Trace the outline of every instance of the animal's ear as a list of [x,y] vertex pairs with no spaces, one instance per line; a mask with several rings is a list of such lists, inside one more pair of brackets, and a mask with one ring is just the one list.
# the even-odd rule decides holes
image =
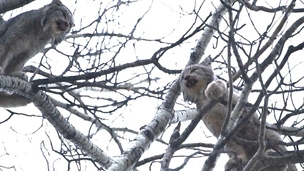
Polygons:
[[211,66],[212,58],[209,56],[205,58],[200,64],[206,66]]
[[42,17],[40,22],[42,27],[44,27],[46,23],[46,14],[49,9],[50,9],[50,5],[46,5],[48,6],[43,7],[41,11],[41,15]]
[[40,23],[41,21],[41,25],[45,31],[46,28],[44,27],[46,23],[46,18],[48,14],[47,14],[49,10],[53,9],[51,8],[56,8],[58,6],[63,6],[62,2],[59,0],[51,0],[53,1],[49,4],[45,6],[41,9],[41,15],[42,17]]
[[55,4],[59,6],[62,5],[63,5],[61,1],[59,0],[52,0],[52,3],[50,4]]

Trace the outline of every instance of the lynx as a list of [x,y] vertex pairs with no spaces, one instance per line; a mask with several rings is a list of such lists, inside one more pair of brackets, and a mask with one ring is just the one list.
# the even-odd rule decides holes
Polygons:
[[[55,46],[64,40],[66,35],[74,25],[71,11],[58,0],[53,0],[51,3],[39,9],[26,12],[8,20],[0,23],[0,75],[9,75],[18,77],[27,80],[26,74],[21,71],[27,61],[44,49],[46,45],[50,43]],[[31,102],[27,99],[16,94],[0,93],[0,107],[13,107],[26,105]]]
[[[228,103],[228,90],[223,82],[217,79],[211,67],[211,58],[205,58],[202,63],[189,66],[184,69],[180,78],[180,84],[182,93],[185,101],[189,101],[195,103],[198,109],[202,107],[207,98],[211,100],[217,100],[221,98]],[[250,119],[236,134],[227,144],[225,148],[229,151],[234,151],[232,152],[238,156],[236,160],[233,154],[227,154],[230,156],[230,160],[226,163],[225,170],[240,170],[255,153],[258,148],[258,143],[250,144],[242,142],[241,140],[250,140],[247,142],[257,142],[258,139],[259,129],[258,123],[259,119],[256,113]],[[225,117],[227,113],[227,103],[219,102],[205,114],[202,119],[205,125],[214,136],[219,137]],[[267,150],[275,151],[280,153],[286,151],[285,147],[277,144],[281,139],[279,134],[272,130],[266,129]],[[262,170],[266,171],[286,171],[287,166],[278,166],[274,167],[269,167]],[[239,98],[237,94],[233,94],[232,99],[232,104],[236,104]],[[296,170],[294,165],[289,165],[287,170]]]

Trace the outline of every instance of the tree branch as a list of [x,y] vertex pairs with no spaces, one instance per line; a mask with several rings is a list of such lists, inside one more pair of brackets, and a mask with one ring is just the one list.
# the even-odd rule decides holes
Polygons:
[[0,1],[0,14],[23,6],[30,3],[31,2],[36,1],[34,0],[4,0]]
[[109,167],[112,163],[111,158],[106,155],[99,147],[94,144],[83,134],[74,128],[61,114],[52,103],[50,99],[44,92],[40,91],[36,92],[37,88],[33,87],[32,88],[32,84],[19,78],[7,76],[0,75],[0,90],[4,92],[8,92],[20,95],[25,97],[31,100],[34,104],[41,112],[46,119],[54,126],[56,130],[62,134],[64,138],[68,139],[76,145],[87,154],[97,161],[101,166],[105,167]]

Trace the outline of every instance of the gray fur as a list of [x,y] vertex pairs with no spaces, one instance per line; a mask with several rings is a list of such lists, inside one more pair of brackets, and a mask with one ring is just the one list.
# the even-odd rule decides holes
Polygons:
[[[200,64],[196,64],[185,68],[180,78],[180,86],[185,101],[190,101],[196,104],[198,110],[204,104],[207,98],[211,100],[217,100],[221,99],[228,102],[228,90],[223,82],[219,80],[216,80],[211,66],[211,58],[207,58]],[[225,170],[236,170],[239,166],[243,167],[252,156],[254,155],[258,148],[258,144],[249,144],[239,140],[243,139],[249,142],[257,142],[259,133],[259,120],[257,114],[254,114],[247,123],[242,126],[236,135],[236,137],[231,139],[227,144],[225,148],[234,152],[237,156],[236,160],[233,155],[229,154],[230,160],[226,163]],[[227,108],[226,104],[218,103],[205,114],[202,119],[205,125],[214,136],[219,137],[227,112]],[[287,151],[285,147],[277,143],[281,141],[280,135],[276,132],[272,130],[266,129],[267,150],[273,150],[279,152]],[[286,165],[284,166],[276,166],[263,169],[263,171],[286,171]],[[235,105],[239,98],[237,94],[233,94],[232,100],[232,104]],[[296,170],[294,165],[289,165],[288,171],[294,171]],[[246,115],[247,109],[244,109],[242,116]],[[241,165],[236,164],[241,162]]]
[[[55,46],[65,39],[66,34],[70,31],[74,24],[71,11],[58,0],[53,0],[51,3],[39,9],[26,12],[8,20],[0,23],[0,74],[5,75],[10,75],[19,77],[23,79],[27,79],[26,74],[21,71],[27,61],[44,49],[46,45],[50,43]],[[13,107],[23,105],[25,105],[30,102],[21,97],[20,104],[19,102],[17,96],[11,96],[6,93],[0,93],[0,107]]]

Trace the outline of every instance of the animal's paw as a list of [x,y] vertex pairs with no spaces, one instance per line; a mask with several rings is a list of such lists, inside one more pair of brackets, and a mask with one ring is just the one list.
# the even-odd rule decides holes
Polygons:
[[205,91],[205,95],[208,96],[206,97],[212,100],[217,100],[221,99],[225,94],[226,92],[226,86],[222,81],[218,80],[214,81],[212,81],[207,87]]
[[241,159],[243,158],[236,157],[234,158],[230,158],[225,165],[225,171],[238,171],[243,169],[243,166],[245,163],[246,162]]
[[27,74],[21,71],[17,71],[15,72],[14,72],[10,75],[13,76],[14,76],[22,79],[26,81],[28,81],[28,76],[26,75]]

